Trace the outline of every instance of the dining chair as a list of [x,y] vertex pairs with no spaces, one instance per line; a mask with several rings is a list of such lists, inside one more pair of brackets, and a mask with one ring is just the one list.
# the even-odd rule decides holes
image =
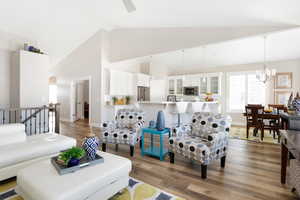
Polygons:
[[[280,116],[279,114],[269,113],[264,113],[266,114],[261,114],[257,115],[262,119],[262,135],[264,132],[264,130],[270,130],[268,131],[273,132],[273,137],[275,140],[275,134],[277,134],[278,142],[279,144],[280,140],[280,131],[279,131],[281,127],[280,120]],[[265,123],[266,121],[270,121],[269,123]]]
[[258,131],[256,130],[261,130],[261,139],[263,140],[264,133],[263,132],[263,121],[259,116],[259,114],[262,114],[264,110],[264,107],[261,105],[252,105],[254,104],[245,106],[246,115],[247,127],[247,131],[246,135],[248,139],[249,137],[249,130],[252,126],[255,130],[254,131],[255,134]]
[[[269,104],[268,107],[273,109],[277,115],[281,115],[279,114],[283,113],[287,112],[287,107],[285,105],[281,104]],[[278,121],[274,119],[275,120],[270,120],[270,125],[278,125],[278,124],[280,125],[280,129],[283,129],[283,124],[281,120],[281,119],[280,117]],[[275,133],[277,132],[273,131],[273,137],[275,140]],[[270,134],[272,131],[273,130],[270,130]]]

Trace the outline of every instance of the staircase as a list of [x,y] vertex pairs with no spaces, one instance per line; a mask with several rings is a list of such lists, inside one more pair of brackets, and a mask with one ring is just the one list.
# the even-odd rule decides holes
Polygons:
[[50,104],[40,107],[18,108],[14,108],[0,109],[0,124],[21,123],[25,124],[25,130],[27,135],[39,134],[44,133],[52,132],[59,133],[60,131],[59,121],[60,117],[60,104]]

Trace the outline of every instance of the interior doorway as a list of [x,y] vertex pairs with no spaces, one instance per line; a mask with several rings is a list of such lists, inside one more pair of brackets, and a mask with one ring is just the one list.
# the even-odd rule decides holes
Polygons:
[[91,79],[89,76],[88,78],[84,78],[76,80],[73,80],[71,83],[71,121],[74,122],[80,120],[85,120],[89,122],[90,125],[91,119],[90,121],[91,115]]

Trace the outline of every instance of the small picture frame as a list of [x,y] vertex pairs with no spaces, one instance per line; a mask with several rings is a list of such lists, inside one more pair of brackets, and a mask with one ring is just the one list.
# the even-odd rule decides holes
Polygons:
[[282,73],[277,73],[275,79],[275,89],[291,89],[292,87],[292,72],[284,72]]
[[291,92],[289,91],[276,91],[275,94],[275,104],[287,105],[288,103],[288,102],[290,95]]

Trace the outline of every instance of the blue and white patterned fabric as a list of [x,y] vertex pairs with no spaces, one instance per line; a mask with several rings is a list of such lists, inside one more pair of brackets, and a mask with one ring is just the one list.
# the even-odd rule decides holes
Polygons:
[[108,122],[104,122],[102,125],[102,137],[103,143],[120,144],[127,144],[133,146],[140,141],[140,131],[143,127],[145,123],[144,120],[144,112],[139,110],[129,109],[120,109],[118,111],[114,121]]
[[170,151],[176,153],[183,155],[189,159],[198,161],[202,164],[208,165],[212,160],[218,159],[226,155],[228,143],[229,132],[231,124],[231,120],[230,116],[226,115],[209,113],[200,113],[198,112],[193,114],[192,121],[190,125],[186,125],[179,127],[173,129],[174,135],[169,140],[170,147]]
[[87,137],[83,143],[82,148],[86,151],[89,158],[94,159],[95,159],[97,150],[98,150],[99,142],[98,138],[96,137]]

